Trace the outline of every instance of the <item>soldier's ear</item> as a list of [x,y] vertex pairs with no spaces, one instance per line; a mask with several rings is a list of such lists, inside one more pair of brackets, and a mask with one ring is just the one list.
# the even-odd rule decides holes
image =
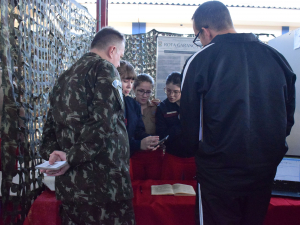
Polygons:
[[116,46],[109,46],[107,50],[107,53],[110,59],[112,59],[114,54],[115,54],[116,48]]

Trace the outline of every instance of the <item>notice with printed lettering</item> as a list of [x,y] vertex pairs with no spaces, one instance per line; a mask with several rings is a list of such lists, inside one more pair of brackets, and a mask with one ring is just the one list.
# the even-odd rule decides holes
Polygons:
[[155,96],[162,101],[167,98],[165,92],[164,94],[164,90],[166,78],[169,74],[173,72],[177,72],[181,73],[184,65],[187,59],[196,52],[200,50],[200,48],[193,44],[194,38],[182,37],[169,37],[159,36],[157,39],[157,52],[156,75],[156,91]]

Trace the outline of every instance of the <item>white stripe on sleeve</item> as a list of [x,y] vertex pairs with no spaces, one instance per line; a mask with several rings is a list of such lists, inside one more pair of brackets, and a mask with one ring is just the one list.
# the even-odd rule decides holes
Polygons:
[[184,70],[181,84],[181,92],[183,87],[183,86],[187,71],[190,64],[195,57],[201,52],[205,49],[214,44],[215,43],[212,43],[208,45],[201,49],[192,56],[187,63]]

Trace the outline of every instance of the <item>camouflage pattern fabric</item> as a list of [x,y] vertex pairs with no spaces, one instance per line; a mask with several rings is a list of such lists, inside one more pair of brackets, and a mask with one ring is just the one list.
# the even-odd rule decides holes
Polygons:
[[135,220],[133,207],[132,200],[125,200],[118,202],[110,202],[102,204],[81,203],[67,204],[62,204],[60,209],[60,213],[63,225],[71,225],[78,224],[93,225],[91,224],[100,225],[135,225]]
[[56,82],[53,88],[53,92],[50,96],[50,108],[48,114],[46,123],[43,130],[43,138],[40,153],[44,159],[49,160],[49,154],[56,150],[60,150],[66,152],[68,162],[71,166],[69,170],[63,175],[56,177],[56,197],[64,202],[100,202],[119,201],[131,199],[133,196],[129,172],[129,145],[126,128],[124,122],[124,105],[122,96],[116,83],[121,84],[119,73],[113,65],[94,53],[87,53],[80,59],[68,70],[61,75]]
[[[1,148],[2,186],[2,205],[1,210],[3,217],[3,224],[23,224],[23,223],[32,203],[44,188],[42,181],[44,175],[35,170],[35,165],[41,163],[39,149],[42,138],[43,127],[46,122],[46,117],[49,107],[48,96],[58,76],[89,51],[91,41],[94,37],[96,28],[96,22],[86,9],[74,0],[0,0],[0,105],[2,144]],[[11,181],[16,174],[20,177],[16,181]],[[18,168],[14,167],[18,161]]]
[[156,77],[156,62],[157,58],[156,54],[157,50],[157,37],[160,36],[181,37],[194,36],[189,34],[188,35],[157,31],[154,29],[146,33],[130,35],[125,35],[126,43],[124,55],[123,59],[129,61],[133,65],[135,70],[137,74],[142,73],[146,73],[152,76],[155,81]]

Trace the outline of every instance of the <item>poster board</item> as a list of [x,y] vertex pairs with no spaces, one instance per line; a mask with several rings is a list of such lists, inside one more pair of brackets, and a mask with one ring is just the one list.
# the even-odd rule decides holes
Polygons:
[[156,82],[155,97],[162,101],[166,99],[166,95],[164,91],[165,84],[167,76],[172,72],[179,72],[181,73],[186,60],[189,57],[196,52],[200,50],[200,48],[193,44],[194,38],[184,37],[170,37],[158,36],[157,41],[157,51],[156,74]]

